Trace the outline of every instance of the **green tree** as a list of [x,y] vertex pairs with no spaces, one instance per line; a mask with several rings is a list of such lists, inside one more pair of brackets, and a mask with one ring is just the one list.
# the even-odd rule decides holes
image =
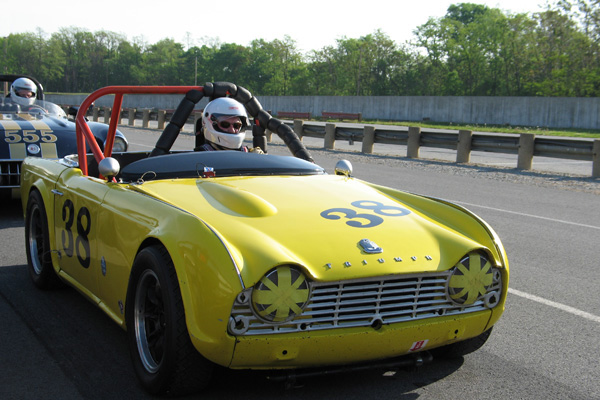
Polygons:
[[298,88],[297,80],[304,79],[304,63],[301,54],[297,51],[295,42],[289,36],[285,36],[283,40],[276,39],[270,42],[260,39],[251,42],[251,49],[249,71],[248,78],[255,90],[257,94],[267,93],[273,95],[289,95],[292,91],[292,87]]
[[93,34],[89,31],[78,28],[61,28],[58,33],[53,34],[52,38],[59,47],[63,53],[65,58],[62,90],[69,92],[83,92],[93,85],[94,79],[91,74],[92,60],[92,50],[90,45],[95,40]]
[[182,72],[184,65],[184,53],[183,46],[172,39],[164,39],[148,47],[142,58],[146,77],[149,81],[143,84],[166,85],[181,85],[185,82],[185,78]]
[[206,76],[209,81],[230,81],[248,88],[248,84],[250,81],[249,76],[248,65],[250,65],[250,49],[240,45],[232,43],[226,43],[220,45],[219,49],[214,49],[214,53],[210,56],[210,62],[205,65]]
[[129,41],[123,35],[108,31],[91,32],[77,27],[63,28],[48,38],[39,28],[35,33],[13,34],[0,39],[0,72],[31,74],[41,81],[47,90],[67,92],[90,92],[105,85],[200,85],[207,81],[231,81],[247,88],[257,95],[432,95],[519,96],[526,95],[549,96],[597,96],[600,92],[600,0],[558,0],[536,14],[510,14],[478,4],[460,3],[451,5],[443,17],[430,19],[414,31],[414,40],[401,47],[379,30],[362,37],[338,39],[335,45],[312,50],[305,55],[298,52],[295,41],[288,36],[270,41],[255,39],[247,46],[207,38],[195,39],[188,33],[184,39],[185,46],[171,39],[165,39],[149,45],[141,35]]
[[36,33],[12,34],[4,38],[0,38],[0,50],[3,54],[2,60],[0,66],[2,73],[17,74],[26,74],[36,77],[43,85],[45,90],[52,89],[55,81],[59,80],[63,73],[63,62],[64,58],[60,49],[51,41],[46,40],[44,32],[38,29]]
[[327,46],[320,50],[314,50],[308,54],[309,64],[307,68],[309,73],[308,84],[311,89],[313,94],[322,96],[327,95],[333,95],[342,94],[337,92],[338,84],[338,72],[336,68],[335,53],[335,48],[331,46]]
[[581,63],[577,72],[581,87],[581,95],[590,96],[597,96],[600,92],[600,0],[576,0],[572,2],[562,0],[557,3],[556,9],[566,13],[570,19],[575,21],[585,37],[586,40],[581,41],[578,53],[581,57]]
[[518,14],[508,17],[503,28],[503,33],[501,41],[501,45],[494,59],[494,70],[498,77],[497,90],[491,93],[495,95],[512,96],[528,95],[524,87],[531,74],[533,66],[532,62],[536,48],[536,44],[531,40],[535,26],[535,22],[525,14]]
[[446,47],[446,37],[444,36],[445,26],[440,19],[430,18],[426,23],[418,27],[414,32],[416,37],[415,44],[419,53],[423,48],[424,57],[418,57],[419,62],[418,67],[419,72],[417,75],[421,88],[417,92],[422,95],[442,95],[446,94],[445,89],[449,72],[447,61],[448,57]]
[[194,69],[196,73],[196,59],[197,61],[197,77],[194,76],[195,81],[197,81],[198,85],[202,85],[206,82],[215,81],[214,76],[213,68],[212,67],[214,58],[218,51],[218,46],[214,44],[210,46],[206,44],[199,48],[196,47],[192,48],[194,56]]
[[530,93],[539,96],[586,96],[593,95],[593,83],[591,88],[587,83],[594,66],[590,65],[590,49],[591,41],[584,33],[577,29],[577,23],[560,10],[549,10],[535,14],[537,25],[533,37],[536,44],[536,50],[534,54],[531,78],[526,85]]
[[397,92],[399,75],[404,70],[404,66],[408,53],[401,51],[391,39],[378,29],[373,33],[357,39],[344,37],[337,40],[337,47],[329,46],[319,51],[314,51],[309,54],[306,69],[308,76],[306,80],[308,85],[319,94],[334,95],[388,95]]
[[131,43],[126,40],[121,40],[111,56],[107,59],[108,77],[108,84],[113,85],[141,85],[146,84],[150,81],[146,77],[145,69],[143,66],[143,51],[139,44]]
[[399,95],[404,93],[405,89],[401,83],[406,73],[409,66],[413,64],[412,55],[403,48],[399,48],[393,40],[378,29],[374,34],[365,37],[369,50],[367,54],[373,61],[369,66],[369,75],[365,83],[368,84],[368,88],[363,87],[362,95]]

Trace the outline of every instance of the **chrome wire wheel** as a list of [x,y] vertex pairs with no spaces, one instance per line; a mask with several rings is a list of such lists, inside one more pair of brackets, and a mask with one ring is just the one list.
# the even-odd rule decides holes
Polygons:
[[160,282],[156,274],[151,270],[145,270],[138,281],[135,294],[135,302],[134,327],[138,351],[143,367],[150,373],[154,373],[158,371],[163,359],[165,348],[165,329],[166,325],[165,318],[165,309],[162,290]]

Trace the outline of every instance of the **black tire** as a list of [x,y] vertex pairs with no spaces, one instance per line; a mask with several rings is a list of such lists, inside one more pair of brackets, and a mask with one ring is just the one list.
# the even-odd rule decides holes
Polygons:
[[481,348],[485,344],[492,332],[493,327],[477,336],[472,338],[435,349],[432,351],[433,355],[437,357],[451,359],[460,358]]
[[34,190],[30,194],[28,199],[25,224],[25,231],[26,251],[29,273],[34,284],[41,289],[50,289],[63,286],[54,269],[52,264],[48,228],[48,221],[43,199],[41,195],[38,191]]
[[135,258],[129,284],[126,305],[126,319],[128,343],[135,372],[145,390],[152,394],[182,395],[198,391],[207,385],[211,377],[213,365],[201,356],[192,345],[187,328],[181,293],[173,263],[166,250],[161,246],[153,246],[143,249]]

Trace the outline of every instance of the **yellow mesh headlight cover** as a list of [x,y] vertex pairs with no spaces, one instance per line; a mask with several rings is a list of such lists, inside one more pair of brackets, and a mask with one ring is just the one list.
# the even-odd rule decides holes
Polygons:
[[255,287],[252,294],[252,302],[255,310],[259,317],[267,321],[276,322],[281,322],[286,321],[301,313],[309,297],[309,289],[308,282],[304,274],[297,269],[289,266],[280,266],[271,271],[264,276]]
[[455,265],[455,269],[449,281],[448,290],[451,299],[457,303],[468,305],[473,304],[480,296],[485,294],[493,281],[493,275],[492,266],[488,259],[480,253],[476,252],[472,252]]

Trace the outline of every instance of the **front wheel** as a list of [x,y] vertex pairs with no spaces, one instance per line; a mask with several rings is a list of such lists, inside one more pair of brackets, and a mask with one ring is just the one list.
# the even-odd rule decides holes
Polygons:
[[61,282],[56,274],[51,261],[51,254],[48,230],[48,221],[43,199],[40,193],[34,190],[30,194],[28,199],[26,215],[25,228],[26,252],[30,276],[34,284],[41,289],[47,289],[61,286]]
[[143,387],[151,394],[162,394],[179,395],[197,391],[206,386],[211,376],[212,364],[202,357],[192,345],[187,328],[184,309],[175,269],[166,249],[160,246],[152,246],[144,249],[136,256],[130,279],[126,304],[126,318],[128,341],[134,369]]

